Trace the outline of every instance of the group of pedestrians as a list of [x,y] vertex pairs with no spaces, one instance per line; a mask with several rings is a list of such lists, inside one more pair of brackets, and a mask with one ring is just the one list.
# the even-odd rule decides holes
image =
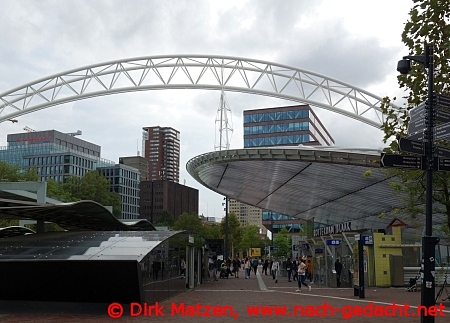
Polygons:
[[[287,258],[285,265],[286,273],[287,271],[288,282],[292,282],[291,278],[298,281],[298,289],[295,291],[301,291],[302,285],[307,287],[310,292],[311,288],[311,284],[306,284],[307,270],[308,267],[305,259],[296,258],[292,262],[290,258]],[[278,283],[278,275],[280,271],[281,266],[276,257],[273,257],[269,263],[269,258],[266,258],[263,264],[263,273],[268,276],[267,271],[270,267],[270,271],[273,279],[276,283]]]
[[[241,260],[237,254],[232,260],[229,256],[227,259],[222,265],[228,276],[234,276],[235,278],[239,278],[239,274],[241,270],[244,270],[244,275],[246,279],[250,278],[250,274],[253,269],[255,276],[257,272],[257,268],[259,264],[259,260],[256,258],[250,259],[252,258],[246,257]],[[219,261],[216,255],[213,255],[211,265],[213,272],[213,277],[214,281],[219,281],[219,276],[218,272],[219,270]]]
[[[258,258],[245,257],[244,259],[240,259],[237,254],[233,259],[229,258],[225,261],[226,270],[228,275],[239,279],[239,273],[243,268],[245,279],[249,279],[252,270],[256,276],[258,265],[259,267],[260,262]],[[306,278],[308,274],[308,267],[305,259],[297,258],[292,261],[288,257],[285,265],[286,273],[287,271],[288,282],[297,280],[298,284],[298,289],[295,291],[301,291],[302,286],[308,287],[309,292],[311,289],[311,282],[308,286],[306,282]],[[270,273],[277,284],[278,282],[278,277],[281,267],[279,262],[275,256],[270,261],[267,257],[262,263],[262,273],[268,276],[267,272],[270,268]],[[218,281],[218,262],[217,257],[215,254],[212,258],[213,264],[213,275],[214,281]]]

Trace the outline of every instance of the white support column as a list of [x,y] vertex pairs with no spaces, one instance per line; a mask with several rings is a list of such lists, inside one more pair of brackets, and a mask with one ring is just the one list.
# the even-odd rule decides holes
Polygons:
[[352,248],[350,243],[347,237],[343,231],[342,234],[353,256],[354,253],[353,248]]

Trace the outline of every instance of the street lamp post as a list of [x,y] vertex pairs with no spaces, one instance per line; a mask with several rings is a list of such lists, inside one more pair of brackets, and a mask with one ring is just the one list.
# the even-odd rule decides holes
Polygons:
[[225,238],[224,255],[224,259],[225,263],[228,257],[228,247],[229,233],[228,214],[228,198],[227,196],[223,199],[225,199]]
[[423,266],[423,276],[421,292],[421,305],[426,307],[426,311],[421,311],[421,323],[435,323],[434,317],[425,313],[431,306],[435,306],[435,282],[434,277],[435,269],[434,250],[439,239],[432,236],[432,215],[433,163],[434,141],[433,142],[434,132],[434,117],[433,94],[434,73],[433,50],[432,45],[425,45],[425,55],[413,56],[405,56],[398,62],[397,69],[401,74],[407,74],[411,69],[410,61],[412,60],[423,64],[428,70],[428,92],[426,104],[425,124],[426,124],[425,138],[426,182],[426,201],[425,224],[425,234],[422,238]]

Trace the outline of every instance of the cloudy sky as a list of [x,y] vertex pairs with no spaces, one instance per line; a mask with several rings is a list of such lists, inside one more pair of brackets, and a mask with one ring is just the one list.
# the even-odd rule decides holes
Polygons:
[[[396,63],[407,51],[401,40],[401,34],[412,4],[411,0],[350,1],[342,0],[224,1],[124,1],[120,0],[90,1],[9,1],[3,0],[0,15],[0,73],[0,93],[34,80],[75,68],[108,61],[144,56],[190,54],[237,56],[280,63],[316,72],[348,83],[382,97],[386,95],[401,97],[396,80]],[[6,134],[23,132],[25,126],[38,130],[54,129],[64,132],[82,131],[80,138],[102,146],[102,157],[117,162],[119,157],[134,155],[141,150],[141,127],[158,125],[172,127],[181,132],[181,169],[180,182],[200,190],[200,213],[210,216],[223,217],[222,198],[197,183],[185,170],[186,162],[193,157],[214,150],[216,129],[215,122],[221,92],[194,90],[164,90],[111,95],[69,103],[19,117],[19,123],[4,122],[0,124],[0,146],[6,146]],[[316,108],[316,112],[339,146],[362,147],[382,147],[382,133],[377,129],[329,111]],[[233,134],[230,148],[243,148],[242,110],[297,104],[289,101],[248,94],[226,93],[232,113]]]

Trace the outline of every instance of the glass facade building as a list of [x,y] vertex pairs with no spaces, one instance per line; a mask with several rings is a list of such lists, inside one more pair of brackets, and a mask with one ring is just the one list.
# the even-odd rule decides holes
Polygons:
[[130,166],[115,163],[100,157],[102,147],[75,137],[71,134],[65,134],[55,130],[12,134],[7,135],[7,147],[0,147],[0,160],[20,167],[24,169],[36,167],[40,181],[47,181],[51,179],[57,182],[63,182],[70,176],[83,177],[87,172],[98,169],[110,182],[110,191],[118,193],[122,202],[122,219],[138,219],[140,203],[139,190],[140,175],[138,170]]
[[101,167],[114,165],[114,163],[100,157],[101,150],[99,146],[77,138],[69,134],[66,134],[53,130],[14,134],[7,135],[7,147],[0,147],[0,160],[20,167],[24,169],[36,166],[40,181],[45,181],[52,179],[59,182],[64,181],[67,176],[75,176],[82,177],[89,171]]
[[281,107],[253,110],[248,110],[244,111],[244,148],[268,146],[295,146],[300,144],[311,145],[333,145],[334,141],[318,119],[316,115],[308,105],[298,105],[296,106]]
[[129,166],[121,164],[117,164],[109,167],[98,167],[97,170],[106,178],[110,181],[110,191],[115,192],[120,196],[122,203],[121,219],[139,219],[140,191],[139,187],[140,181],[140,174],[138,170]]
[[[244,148],[261,147],[309,145],[310,146],[329,146],[334,144],[334,140],[326,130],[309,105],[298,105],[294,106],[279,107],[244,111]],[[303,231],[303,226],[300,220],[286,215],[280,214],[270,211],[264,210],[262,213],[262,224],[273,233],[279,232],[282,228],[286,228],[290,233],[298,233]]]

